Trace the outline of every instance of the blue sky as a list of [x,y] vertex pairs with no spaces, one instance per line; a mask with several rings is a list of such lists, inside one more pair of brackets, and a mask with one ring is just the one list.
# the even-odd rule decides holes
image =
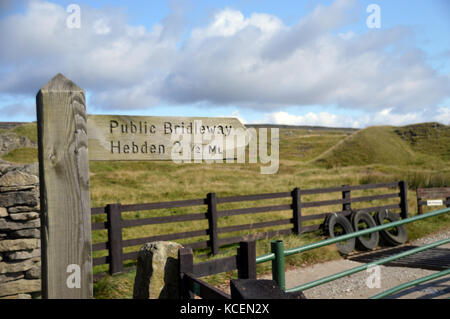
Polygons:
[[[35,94],[56,73],[61,72],[86,90],[88,114],[113,114],[205,116],[236,116],[246,123],[267,123],[353,127],[364,127],[372,125],[403,125],[427,121],[450,122],[450,2],[445,0],[419,1],[358,1],[346,0],[324,1],[258,1],[254,0],[219,1],[3,1],[0,5],[0,40],[4,47],[0,52],[0,121],[35,121]],[[365,9],[375,3],[380,9],[380,28],[368,28],[366,21],[370,14]],[[80,28],[69,28],[67,7],[71,4],[80,5]]]

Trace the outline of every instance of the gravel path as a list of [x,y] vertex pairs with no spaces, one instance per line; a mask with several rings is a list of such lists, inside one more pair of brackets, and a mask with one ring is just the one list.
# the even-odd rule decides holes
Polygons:
[[[422,269],[403,267],[396,267],[380,266],[380,288],[369,288],[366,283],[373,272],[363,271],[304,291],[305,296],[309,299],[321,298],[322,299],[356,299],[360,298],[365,299],[403,283],[435,273],[436,271]],[[362,263],[344,259],[314,265],[309,267],[292,269],[285,272],[287,289],[293,287],[330,275],[355,267],[362,265]],[[414,299],[418,298],[431,299],[450,298],[450,276],[445,276],[429,282],[406,289],[389,297],[397,299],[402,298]],[[419,239],[410,243],[413,245],[422,245],[450,237],[450,228],[446,231]],[[271,275],[260,276],[260,279],[271,279]],[[443,245],[442,248],[450,248],[450,245]]]

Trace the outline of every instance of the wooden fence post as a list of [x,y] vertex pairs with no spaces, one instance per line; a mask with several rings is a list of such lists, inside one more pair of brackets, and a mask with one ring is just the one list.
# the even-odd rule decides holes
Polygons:
[[[351,191],[349,190],[346,190],[342,191],[342,199],[345,200],[350,200],[351,198]],[[351,202],[347,202],[349,203],[343,203],[342,208],[343,211],[350,211],[351,209]],[[351,185],[342,185],[342,187],[348,187]]]
[[179,289],[180,299],[194,299],[194,293],[190,290],[188,285],[184,277],[184,274],[187,273],[193,274],[194,265],[193,260],[193,253],[191,248],[181,248],[178,250],[179,272]]
[[38,138],[40,189],[41,227],[42,298],[75,299],[93,298],[92,254],[91,239],[91,215],[89,189],[89,174],[86,119],[85,92],[62,74],[58,74],[40,89],[36,97]]
[[294,189],[291,194],[292,194],[292,199],[293,219],[293,230],[294,234],[300,235],[302,231],[301,220],[301,195],[300,188],[294,188]]
[[406,181],[400,181],[399,184],[401,201],[400,204],[401,211],[400,215],[402,219],[408,218],[408,210],[407,191],[407,185]]
[[121,273],[123,270],[123,261],[122,238],[122,213],[121,204],[120,203],[116,204],[108,204],[106,207],[107,219],[108,231],[109,265],[109,272],[111,275]]
[[238,250],[238,279],[256,279],[257,276],[256,271],[256,241],[241,241]]
[[419,194],[419,190],[417,187],[416,191],[417,205],[417,210],[418,208],[417,213],[418,215],[423,214],[423,208],[421,203],[420,205],[420,203],[422,199],[420,195]]
[[209,228],[210,242],[211,252],[214,256],[215,255],[219,253],[218,236],[218,225],[217,204],[217,200],[216,193],[208,193],[207,195],[208,211],[208,220]]

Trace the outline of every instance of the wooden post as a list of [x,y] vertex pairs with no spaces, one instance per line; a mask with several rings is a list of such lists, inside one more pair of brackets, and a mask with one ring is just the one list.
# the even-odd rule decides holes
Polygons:
[[420,203],[422,199],[420,195],[419,194],[419,188],[417,188],[416,191],[417,202],[417,206],[418,212],[417,210],[418,215],[423,214],[423,208],[421,203]]
[[210,242],[211,252],[214,256],[215,255],[219,253],[218,236],[218,224],[217,205],[217,201],[216,194],[214,193],[208,193],[207,195],[208,209],[208,218],[209,228]]
[[256,279],[257,276],[256,271],[256,241],[241,241],[238,250],[238,279]]
[[193,274],[194,265],[193,262],[193,253],[191,248],[181,248],[178,250],[179,272],[179,287],[180,299],[194,299],[194,293],[190,290],[188,285],[184,277],[185,273]]
[[121,204],[108,204],[106,207],[108,230],[109,256],[109,271],[111,275],[121,273],[123,270],[123,262],[122,239],[122,220],[121,216],[122,212],[121,208]]
[[91,221],[89,187],[89,174],[86,121],[85,92],[71,81],[59,73],[41,89],[36,96],[40,186],[42,270],[42,298],[72,299],[93,298],[93,291],[91,239]]
[[291,194],[292,194],[292,199],[293,219],[293,230],[294,234],[300,235],[302,231],[301,220],[301,195],[300,188],[294,188],[294,189]]
[[[351,198],[351,191],[349,190],[346,190],[342,191],[342,199],[345,200],[350,200]],[[351,202],[347,202],[349,203],[343,203],[342,208],[343,211],[350,211],[351,209]],[[344,187],[348,187],[351,185],[341,185]]]
[[401,210],[400,217],[404,219],[408,217],[408,211],[407,192],[407,185],[406,181],[401,181],[399,182],[400,194],[400,199],[401,197],[400,206]]

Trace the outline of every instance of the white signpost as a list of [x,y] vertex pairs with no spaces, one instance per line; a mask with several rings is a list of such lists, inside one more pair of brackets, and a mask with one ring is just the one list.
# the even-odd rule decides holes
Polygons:
[[444,205],[443,202],[443,200],[427,200],[427,206],[440,206]]

